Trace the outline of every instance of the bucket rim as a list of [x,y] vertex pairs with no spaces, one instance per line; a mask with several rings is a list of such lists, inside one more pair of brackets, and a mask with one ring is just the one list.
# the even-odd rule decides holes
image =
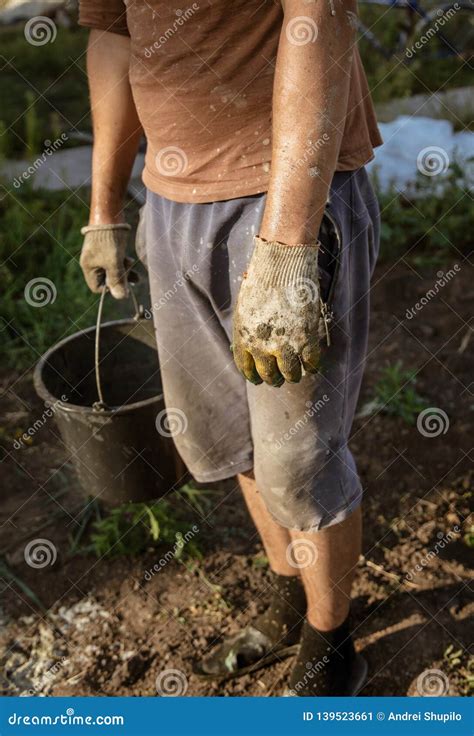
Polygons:
[[[34,388],[41,399],[49,404],[58,406],[58,410],[70,413],[90,414],[96,417],[108,417],[131,412],[154,403],[163,402],[163,392],[152,397],[140,401],[125,405],[97,410],[90,406],[77,405],[66,402],[55,396],[47,389],[43,379],[44,370],[50,358],[61,348],[79,337],[96,331],[96,326],[92,325],[67,336],[51,347],[40,357],[34,369],[33,378]],[[137,324],[137,320],[130,318],[108,321],[101,324],[101,330],[120,325]]]

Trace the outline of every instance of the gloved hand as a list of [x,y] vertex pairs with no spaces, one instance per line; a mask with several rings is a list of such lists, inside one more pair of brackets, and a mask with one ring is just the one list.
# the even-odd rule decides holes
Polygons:
[[264,381],[269,385],[280,386],[285,380],[292,383],[301,380],[302,366],[307,373],[317,373],[319,359],[319,334],[318,330],[321,310],[317,260],[319,244],[290,246],[275,242],[268,242],[256,237],[254,252],[240,289],[234,313],[233,330],[233,352],[236,365],[248,380],[258,385]]
[[127,273],[133,261],[125,256],[130,225],[124,224],[91,225],[82,228],[81,233],[85,236],[80,259],[80,264],[87,284],[93,293],[99,293],[105,284],[116,299],[124,299],[128,294]]

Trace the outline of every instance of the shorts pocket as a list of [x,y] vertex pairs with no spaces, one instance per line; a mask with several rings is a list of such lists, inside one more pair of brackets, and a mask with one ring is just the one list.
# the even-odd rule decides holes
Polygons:
[[329,347],[330,343],[330,331],[334,317],[332,306],[339,275],[342,249],[342,237],[341,228],[334,217],[326,207],[321,226],[319,236],[320,247],[318,259],[318,265],[320,285],[320,303],[321,309],[320,338],[325,340]]
[[329,303],[332,298],[336,284],[339,270],[339,264],[342,244],[340,228],[333,216],[326,207],[320,229],[319,236],[320,247],[318,259],[318,267],[319,273],[321,298],[324,303]]

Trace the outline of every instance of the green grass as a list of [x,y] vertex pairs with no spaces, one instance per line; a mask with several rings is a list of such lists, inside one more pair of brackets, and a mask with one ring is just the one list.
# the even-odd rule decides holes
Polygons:
[[25,99],[26,107],[24,116],[25,138],[25,152],[29,157],[40,152],[42,148],[43,128],[42,122],[38,114],[38,110],[37,99],[32,90],[27,90],[25,94]]
[[444,652],[443,661],[443,670],[449,678],[454,678],[461,696],[472,696],[474,689],[474,658],[469,654],[468,650],[457,648],[451,643]]
[[59,28],[54,42],[39,46],[34,46],[27,42],[18,26],[11,30],[0,29],[2,81],[3,93],[0,117],[6,130],[9,157],[27,154],[31,140],[31,117],[34,116],[33,138],[37,147],[42,148],[44,139],[54,140],[61,132],[73,129],[90,130],[88,90],[85,68],[85,52],[88,34],[87,30],[78,28],[69,29]]
[[362,407],[359,417],[369,416],[379,411],[387,415],[399,417],[408,424],[414,424],[417,416],[427,405],[427,401],[416,392],[416,385],[415,372],[404,368],[398,361],[396,364],[385,366],[374,388],[374,398]]
[[[22,369],[31,367],[45,350],[62,337],[94,324],[99,299],[89,291],[84,281],[78,260],[82,243],[80,228],[88,219],[88,193],[33,191],[26,184],[20,189],[9,192],[0,185],[0,277],[2,285],[2,314],[0,326],[4,348],[4,360],[9,368]],[[56,298],[40,307],[32,306],[24,296],[31,291],[30,281],[37,278],[53,282]],[[130,313],[130,303],[119,303],[107,298],[105,306],[105,319],[113,319]],[[48,285],[49,293],[54,293]]]
[[[203,556],[198,542],[200,530],[198,522],[189,520],[189,513],[194,511],[204,516],[211,509],[213,498],[221,493],[217,490],[199,488],[189,482],[168,497],[149,503],[126,503],[107,512],[102,516],[99,506],[95,504],[95,512],[98,517],[92,522],[89,543],[80,547],[77,540],[71,540],[71,552],[94,552],[98,557],[137,556],[150,547],[162,544],[173,545],[173,558],[178,559],[199,559]],[[94,513],[93,504],[89,503],[87,508]]]
[[[406,97],[429,92],[464,86],[472,84],[472,71],[467,63],[453,58],[423,60],[421,54],[416,56],[410,64],[402,63],[403,55],[387,61],[363,39],[360,39],[359,46],[372,95],[375,102],[385,102],[395,98]],[[398,10],[365,5],[362,2],[359,6],[359,14],[364,23],[386,47],[391,48],[395,45],[400,24],[405,22],[405,12]],[[423,7],[427,10],[437,4],[432,0],[424,0]],[[407,45],[411,46],[413,41],[409,40]]]
[[469,548],[474,549],[474,525],[471,525],[466,533],[463,538],[464,543],[469,547]]
[[[176,559],[202,556],[189,524],[179,519],[176,510],[169,501],[163,499],[150,504],[140,503],[125,504],[112,510],[103,518],[93,523],[93,529],[90,536],[91,544],[85,550],[91,550],[99,557],[135,556],[144,552],[148,547],[163,543],[174,546],[174,555]],[[190,537],[185,536],[191,531]]]
[[406,254],[420,268],[438,265],[453,257],[459,258],[461,253],[469,253],[472,248],[472,224],[474,220],[474,199],[469,188],[472,184],[456,162],[452,162],[447,175],[446,186],[440,191],[440,178],[423,176],[420,172],[416,184],[417,196],[411,197],[391,191],[384,193],[378,192],[381,214],[381,242],[380,257],[381,261],[392,261]]

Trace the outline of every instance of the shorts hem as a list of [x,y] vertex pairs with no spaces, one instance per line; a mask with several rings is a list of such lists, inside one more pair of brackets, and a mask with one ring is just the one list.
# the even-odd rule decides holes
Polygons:
[[359,489],[358,493],[353,499],[353,500],[346,504],[327,519],[323,518],[320,523],[318,530],[339,524],[348,519],[361,504],[363,497],[362,489]]
[[253,456],[247,456],[246,458],[234,462],[220,468],[205,472],[193,472],[192,468],[189,469],[194,478],[200,483],[215,482],[231,478],[238,474],[252,470],[254,465]]
[[348,519],[361,504],[363,499],[363,495],[362,488],[359,486],[357,493],[348,504],[346,503],[333,512],[329,512],[319,518],[315,521],[313,516],[309,523],[291,524],[283,521],[275,516],[270,508],[266,505],[270,516],[281,526],[291,531],[297,531],[305,533],[317,532],[343,522]]

